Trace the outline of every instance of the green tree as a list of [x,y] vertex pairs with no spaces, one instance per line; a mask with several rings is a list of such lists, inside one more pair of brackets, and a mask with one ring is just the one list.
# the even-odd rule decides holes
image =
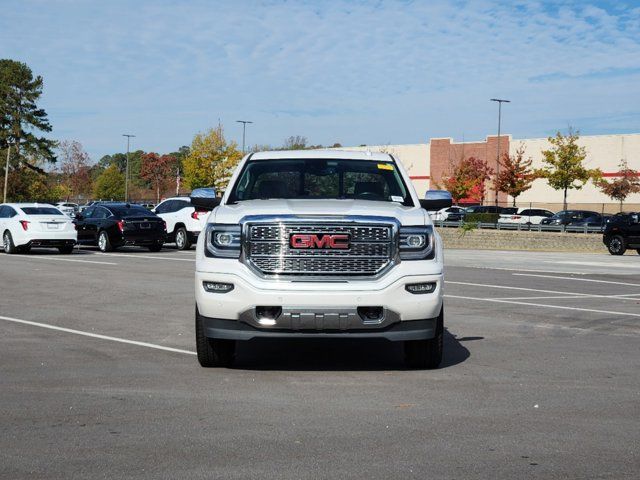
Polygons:
[[496,179],[496,186],[499,191],[505,193],[513,198],[513,205],[515,208],[517,196],[530,189],[533,182],[537,177],[531,167],[533,161],[529,156],[528,160],[524,158],[525,150],[522,144],[516,151],[515,155],[511,156],[506,152],[500,161],[501,170]]
[[233,170],[239,162],[242,156],[235,142],[227,143],[224,135],[223,126],[219,126],[204,133],[199,133],[194,137],[189,154],[183,161],[185,183],[192,189],[202,187],[215,187],[217,191],[223,191],[227,185]]
[[96,180],[94,188],[94,197],[98,199],[109,200],[118,200],[124,198],[125,190],[124,184],[125,180],[124,174],[120,172],[116,165],[111,165],[102,172]]
[[0,59],[0,149],[5,150],[9,144],[16,153],[15,160],[24,162],[28,159],[40,159],[53,163],[56,158],[53,150],[56,145],[55,141],[37,135],[37,132],[50,132],[52,128],[47,117],[47,113],[37,105],[43,90],[43,80],[41,76],[34,77],[30,68],[24,63],[8,59]]
[[535,174],[547,179],[548,184],[554,189],[563,191],[563,209],[567,210],[567,200],[568,190],[574,189],[579,190],[591,179],[597,180],[601,176],[601,172],[597,169],[590,170],[583,165],[586,157],[586,148],[578,146],[579,133],[570,127],[567,136],[558,131],[556,136],[547,138],[552,148],[542,151],[545,166],[541,169],[537,170]]
[[618,173],[618,177],[611,181],[608,181],[602,178],[597,179],[595,183],[604,194],[613,199],[619,201],[620,205],[620,212],[622,209],[624,200],[632,193],[640,193],[640,172],[634,170],[630,168],[626,159],[623,159],[619,165],[620,169]]

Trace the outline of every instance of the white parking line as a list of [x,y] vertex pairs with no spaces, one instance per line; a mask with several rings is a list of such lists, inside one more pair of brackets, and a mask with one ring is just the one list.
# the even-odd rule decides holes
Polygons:
[[578,311],[611,315],[623,316],[640,317],[640,313],[630,313],[615,311],[600,310],[594,309],[589,309],[574,307],[544,304],[525,302],[488,298],[483,298],[463,296],[445,294],[444,297],[450,298],[481,301],[499,303],[538,307],[543,308],[560,309],[565,310]]
[[617,262],[603,262],[581,261],[568,261],[550,260],[546,260],[545,263],[561,264],[570,265],[589,266],[604,267],[621,268],[625,268],[640,269],[640,264],[636,264]]
[[566,280],[580,281],[587,282],[601,283],[618,285],[631,286],[635,286],[640,287],[640,284],[635,283],[631,283],[612,281],[601,280],[580,278],[567,277],[548,275],[529,274],[521,273],[514,273],[511,275],[518,276],[524,276],[544,278],[548,278]]
[[129,254],[115,253],[96,253],[96,255],[105,256],[111,256],[124,257],[134,259],[142,258],[145,259],[168,260],[171,261],[194,262],[196,261],[195,258],[191,259],[187,258],[163,257],[146,255],[141,255],[133,253]]
[[595,295],[578,292],[565,292],[553,290],[533,289],[534,288],[518,287],[508,286],[489,284],[483,284],[466,282],[448,281],[448,280],[444,283],[451,284],[482,287],[489,288],[501,289],[516,290],[532,292],[549,293],[553,294],[566,295],[570,295],[583,296],[587,297],[594,296],[607,297],[607,295]]
[[196,352],[180,349],[149,343],[109,336],[78,330],[61,327],[49,324],[42,323],[2,316],[0,316],[0,320],[27,325],[79,335],[111,341],[139,346],[183,354],[196,355]]
[[85,260],[66,258],[62,258],[50,256],[36,255],[21,255],[19,256],[8,256],[3,258],[16,258],[32,260],[32,259],[49,260],[61,261],[72,262],[84,263],[106,265],[118,265],[118,263],[97,261]]
[[600,299],[602,298],[606,298],[622,300],[629,300],[636,301],[640,299],[632,298],[640,295],[640,294],[607,295],[586,295],[580,294],[582,295],[566,295],[544,296],[537,296],[515,297],[493,297],[491,298],[502,300],[528,300],[551,299],[580,299],[591,298],[591,297]]

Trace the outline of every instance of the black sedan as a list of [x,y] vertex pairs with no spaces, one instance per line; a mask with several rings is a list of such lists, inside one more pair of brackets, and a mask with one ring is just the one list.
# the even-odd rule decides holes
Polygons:
[[597,212],[581,210],[565,210],[558,212],[552,216],[541,220],[540,225],[554,225],[577,226],[601,226],[603,222],[602,216]]
[[102,202],[91,206],[76,216],[75,222],[78,235],[78,243],[86,245],[97,245],[104,253],[121,246],[131,245],[148,247],[150,251],[155,252],[161,249],[166,236],[166,223],[159,217],[142,206],[128,203]]

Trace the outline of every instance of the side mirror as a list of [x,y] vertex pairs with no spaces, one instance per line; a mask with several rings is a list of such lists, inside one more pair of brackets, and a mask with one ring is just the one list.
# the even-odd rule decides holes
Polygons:
[[205,210],[211,210],[219,205],[221,201],[221,197],[216,197],[215,190],[214,188],[200,188],[193,190],[190,197],[191,203],[194,207],[199,208]]
[[425,199],[420,199],[420,204],[422,208],[428,211],[436,211],[445,208],[451,207],[453,203],[452,197],[449,191],[443,190],[428,190],[425,195]]
[[634,214],[632,215],[631,216],[631,222],[635,224],[640,223],[640,215],[638,214]]

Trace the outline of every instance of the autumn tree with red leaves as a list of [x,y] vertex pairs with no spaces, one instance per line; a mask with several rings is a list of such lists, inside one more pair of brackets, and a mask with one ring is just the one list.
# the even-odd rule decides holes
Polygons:
[[140,172],[140,176],[151,183],[156,192],[157,197],[156,202],[160,202],[160,191],[165,182],[173,173],[173,167],[176,163],[176,159],[171,155],[160,155],[152,152],[143,154]]
[[505,193],[513,198],[513,205],[515,208],[517,196],[530,189],[534,180],[538,177],[532,168],[532,158],[524,159],[525,149],[522,144],[511,157],[508,153],[505,153],[500,161],[500,172],[496,179],[496,189],[501,192]]
[[486,161],[473,157],[469,157],[452,166],[450,175],[442,179],[442,187],[450,192],[455,203],[457,203],[461,200],[467,198],[476,192],[483,204],[486,192],[485,183],[494,175],[494,170],[490,167]]
[[66,140],[61,142],[59,146],[61,161],[61,170],[63,181],[71,195],[76,197],[89,194],[92,189],[89,161],[90,163],[90,158],[80,142]]
[[636,193],[640,193],[640,173],[630,168],[629,168],[627,160],[622,160],[619,165],[620,169],[618,173],[618,177],[611,181],[608,181],[602,178],[596,180],[595,184],[604,194],[613,199],[619,201],[620,205],[620,211],[622,211],[623,201],[631,194]]

